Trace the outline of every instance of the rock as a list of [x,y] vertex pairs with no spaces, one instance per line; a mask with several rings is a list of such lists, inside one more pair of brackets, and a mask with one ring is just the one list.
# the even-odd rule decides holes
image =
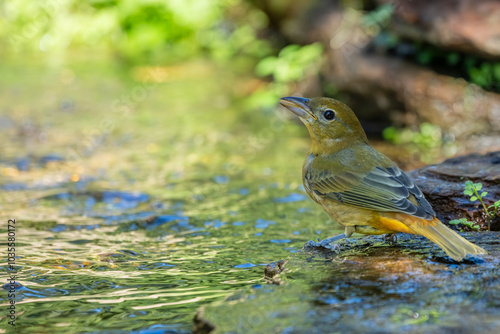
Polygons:
[[273,262],[265,266],[265,269],[264,273],[266,278],[271,279],[282,272],[284,269],[285,263],[284,259],[279,261]]
[[[378,54],[372,50],[373,40],[380,29],[364,25],[362,12],[347,8],[342,9],[334,3],[328,4],[322,2],[308,15],[304,15],[308,21],[299,21],[292,32],[282,31],[291,42],[302,44],[320,42],[324,45],[326,58],[321,73],[325,85],[331,85],[341,94],[337,96],[353,108],[362,120],[381,121],[385,124],[393,123],[402,126],[418,125],[424,122],[433,123],[459,139],[473,135],[499,135],[500,123],[500,94],[486,91],[461,79],[437,73],[431,69],[390,55]],[[457,15],[466,15],[463,11],[470,7],[476,7],[475,2],[457,1],[445,2],[427,2],[434,7],[447,6],[451,3],[460,3],[461,7]],[[416,6],[424,1],[398,1],[397,9]],[[476,10],[484,10],[486,2],[490,6],[492,1],[484,0]],[[431,16],[442,20],[442,12],[436,10]],[[419,16],[425,13],[416,12],[416,21],[425,19]],[[483,34],[474,35],[477,40],[483,40]],[[441,29],[441,34],[449,34],[450,30]],[[500,30],[500,24],[496,24],[494,31]],[[496,143],[496,149],[500,149],[500,143]]]
[[487,58],[494,59],[500,56],[500,2],[496,0],[459,0],[443,1],[421,0],[406,1],[386,0],[379,0],[378,3],[393,3],[395,7],[391,28],[399,35],[417,41],[424,41],[446,49],[464,52]]
[[[500,333],[500,236],[498,232],[465,233],[464,237],[489,251],[488,255],[468,258],[459,264],[446,256],[443,251],[422,237],[402,234],[395,244],[385,242],[382,236],[373,236],[341,242],[342,250],[337,254],[323,248],[294,253],[287,260],[284,273],[279,274],[286,283],[280,286],[270,285],[255,289],[251,288],[234,294],[224,300],[207,305],[197,321],[208,323],[215,327],[210,333],[402,333],[467,333],[471,332]],[[194,333],[206,333],[195,329]]]
[[[469,197],[463,194],[465,181],[469,180],[482,183],[483,187],[482,191],[489,192],[483,200],[487,206],[492,205],[495,201],[500,200],[500,150],[482,155],[478,154],[472,154],[449,159],[440,164],[427,166],[419,169],[408,172],[408,174],[416,183],[420,188],[437,213],[437,217],[444,222],[454,219],[466,218],[475,222],[480,225],[483,230],[487,228],[484,217],[484,211],[479,201],[474,202],[470,202]],[[500,218],[498,214],[491,222],[491,230],[500,231]]]
[[193,333],[202,334],[208,334],[212,333],[215,329],[216,327],[211,323],[204,318],[204,309],[200,308],[195,315],[193,321],[194,319]]
[[[402,59],[385,55],[379,55],[371,53],[363,53],[361,45],[358,49],[351,44],[346,44],[330,52],[328,56],[328,69],[323,72],[327,82],[334,84],[340,90],[354,95],[347,103],[356,110],[369,117],[370,113],[378,115],[388,113],[392,122],[407,126],[427,122],[437,125],[447,132],[459,137],[495,132],[498,134],[500,127],[500,94],[488,92],[475,85],[468,83],[464,80],[438,74],[427,68],[412,64]],[[355,96],[362,96],[365,100],[370,99],[375,103],[358,105]]]

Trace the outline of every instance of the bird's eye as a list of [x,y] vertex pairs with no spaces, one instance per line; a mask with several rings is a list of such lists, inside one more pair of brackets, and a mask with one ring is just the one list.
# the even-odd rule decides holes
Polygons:
[[335,112],[332,110],[329,109],[324,112],[324,118],[327,120],[333,120],[335,117]]

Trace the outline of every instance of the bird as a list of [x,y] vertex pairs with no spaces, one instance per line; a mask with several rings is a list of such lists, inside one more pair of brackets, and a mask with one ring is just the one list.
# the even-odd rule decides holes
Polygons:
[[293,97],[284,97],[279,100],[280,104],[296,114],[308,129],[312,142],[310,151],[306,157],[302,169],[302,178],[304,187],[308,195],[325,210],[330,217],[345,228],[344,233],[313,244],[315,246],[331,247],[331,243],[349,237],[354,233],[370,235],[405,233],[424,236],[439,246],[450,257],[456,261],[462,261],[467,254],[473,255],[486,254],[484,249],[470,242],[445,225],[436,217],[436,213],[419,188],[390,158],[370,146],[366,134],[354,112],[345,104],[337,100],[325,97],[307,98]]

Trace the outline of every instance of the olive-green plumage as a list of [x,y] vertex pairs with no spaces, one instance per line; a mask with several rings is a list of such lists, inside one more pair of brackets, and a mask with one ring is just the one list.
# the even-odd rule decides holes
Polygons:
[[303,165],[303,183],[308,194],[315,201],[336,221],[346,227],[345,236],[349,236],[355,232],[370,234],[397,233],[402,232],[423,235],[440,246],[452,258],[459,261],[467,254],[485,254],[484,249],[472,244],[444,225],[437,219],[434,211],[420,190],[408,176],[387,157],[370,146],[365,133],[353,111],[343,103],[329,98],[315,98],[309,99],[294,97],[281,98],[280,103],[298,115],[309,131],[312,141],[311,150]]

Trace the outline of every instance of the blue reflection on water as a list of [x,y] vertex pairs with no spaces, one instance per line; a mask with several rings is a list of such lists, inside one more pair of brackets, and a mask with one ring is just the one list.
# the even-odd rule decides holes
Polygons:
[[290,195],[283,197],[278,198],[274,198],[273,201],[277,203],[287,203],[301,201],[302,201],[308,198],[305,195],[296,193],[291,193]]
[[274,225],[277,223],[274,221],[267,220],[261,219],[260,218],[256,220],[255,228],[259,228],[263,229],[269,227],[270,225]]
[[243,264],[235,265],[234,268],[249,268],[257,266],[257,265],[250,263],[247,263]]
[[289,239],[271,239],[270,242],[275,243],[288,243],[292,241]]

